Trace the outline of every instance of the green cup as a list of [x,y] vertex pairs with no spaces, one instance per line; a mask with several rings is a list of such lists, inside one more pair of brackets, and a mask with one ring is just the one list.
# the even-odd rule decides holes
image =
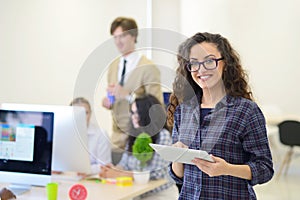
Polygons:
[[58,186],[58,184],[53,182],[52,183],[48,183],[46,186],[47,192],[47,196],[48,200],[57,200]]

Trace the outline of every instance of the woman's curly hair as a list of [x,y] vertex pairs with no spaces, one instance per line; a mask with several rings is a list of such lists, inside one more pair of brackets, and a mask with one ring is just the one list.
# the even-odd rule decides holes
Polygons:
[[252,100],[252,93],[250,88],[247,82],[248,77],[241,65],[240,59],[238,54],[232,47],[227,39],[218,34],[213,34],[205,32],[206,33],[198,33],[193,36],[185,41],[180,45],[178,49],[177,60],[179,65],[176,71],[176,75],[175,79],[173,83],[173,92],[170,96],[169,101],[169,105],[167,110],[168,122],[167,120],[169,126],[172,127],[174,119],[173,118],[176,107],[181,103],[185,101],[189,100],[196,95],[200,103],[202,98],[203,93],[201,88],[193,80],[191,74],[187,69],[186,66],[189,61],[189,57],[191,48],[195,45],[204,42],[211,43],[215,44],[222,57],[225,64],[223,69],[222,78],[226,93],[227,94],[234,97],[241,97],[246,98]]

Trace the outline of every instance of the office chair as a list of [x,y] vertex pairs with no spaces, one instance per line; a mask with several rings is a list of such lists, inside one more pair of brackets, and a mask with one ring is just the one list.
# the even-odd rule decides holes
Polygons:
[[300,146],[300,122],[298,121],[290,120],[286,120],[278,124],[279,129],[279,133],[280,141],[283,145],[290,146],[290,148],[288,152],[286,154],[280,167],[277,178],[279,178],[284,167],[285,167],[285,175],[287,172],[288,168],[291,161],[291,158],[293,154],[293,147],[296,146]]

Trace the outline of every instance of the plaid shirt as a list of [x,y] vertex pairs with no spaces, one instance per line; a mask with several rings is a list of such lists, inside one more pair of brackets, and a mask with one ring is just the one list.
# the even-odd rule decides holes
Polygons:
[[245,164],[250,166],[252,174],[252,181],[231,176],[224,176],[210,177],[194,165],[184,164],[184,175],[183,179],[178,178],[174,173],[170,164],[169,171],[172,178],[179,184],[183,184],[179,199],[189,199],[187,200],[198,199],[212,200],[221,199],[257,199],[252,186],[256,184],[261,184],[270,180],[274,173],[271,154],[266,133],[265,120],[263,115],[257,104],[244,98],[236,98],[229,96],[225,96],[204,118],[200,122],[200,106],[195,97],[191,100],[178,106],[174,115],[174,126],[172,135],[173,143],[180,141],[188,146],[192,149],[199,149],[207,151],[208,153],[222,158],[232,164]]
[[[171,178],[168,173],[168,166],[170,162],[163,159],[156,153],[154,152],[152,159],[150,160],[145,168],[146,171],[150,171],[150,179],[152,180],[161,179],[163,178],[169,180],[167,183],[161,186],[142,195],[142,197],[152,195],[168,188],[175,184],[175,183]],[[138,171],[139,167],[140,161],[135,158],[132,154],[127,151],[125,151],[122,156],[121,161],[117,164],[122,167],[123,167],[124,170],[135,171],[133,170]],[[172,143],[170,132],[165,129],[162,129],[159,134],[158,140],[154,142],[157,144],[168,145],[170,146]]]

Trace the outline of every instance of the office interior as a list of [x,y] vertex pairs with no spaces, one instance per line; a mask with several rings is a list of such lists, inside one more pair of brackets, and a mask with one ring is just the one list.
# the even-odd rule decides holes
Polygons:
[[[297,199],[297,193],[296,189],[300,182],[300,168],[299,148],[295,147],[295,155],[292,159],[288,173],[276,180],[276,173],[288,148],[280,143],[276,126],[283,119],[300,119],[300,108],[298,104],[300,97],[299,83],[300,71],[298,67],[300,63],[300,26],[299,1],[295,0],[278,1],[266,0],[241,1],[237,0],[133,0],[128,1],[116,0],[100,0],[96,1],[88,0],[44,0],[10,1],[0,0],[0,70],[0,102],[37,104],[66,105],[76,96],[85,96],[90,100],[94,111],[92,119],[111,134],[111,113],[101,106],[102,99],[106,94],[106,77],[107,63],[95,62],[95,56],[105,51],[106,44],[113,42],[109,30],[110,24],[117,16],[127,16],[136,19],[141,32],[154,29],[161,33],[175,37],[174,45],[181,39],[189,37],[196,33],[205,31],[219,33],[228,38],[234,47],[239,53],[244,67],[249,75],[249,79],[255,99],[263,111],[270,126],[269,137],[274,160],[275,175],[271,182],[255,187],[259,199]],[[173,39],[167,37],[157,38],[145,34],[145,40],[138,39],[138,48],[160,67],[164,81],[163,90],[167,91],[171,90],[172,80],[177,66],[176,61],[176,48],[157,45],[157,48],[148,48],[157,41],[163,43]],[[100,66],[92,83],[82,83],[81,79],[89,62]],[[107,55],[102,55],[101,60]]]

